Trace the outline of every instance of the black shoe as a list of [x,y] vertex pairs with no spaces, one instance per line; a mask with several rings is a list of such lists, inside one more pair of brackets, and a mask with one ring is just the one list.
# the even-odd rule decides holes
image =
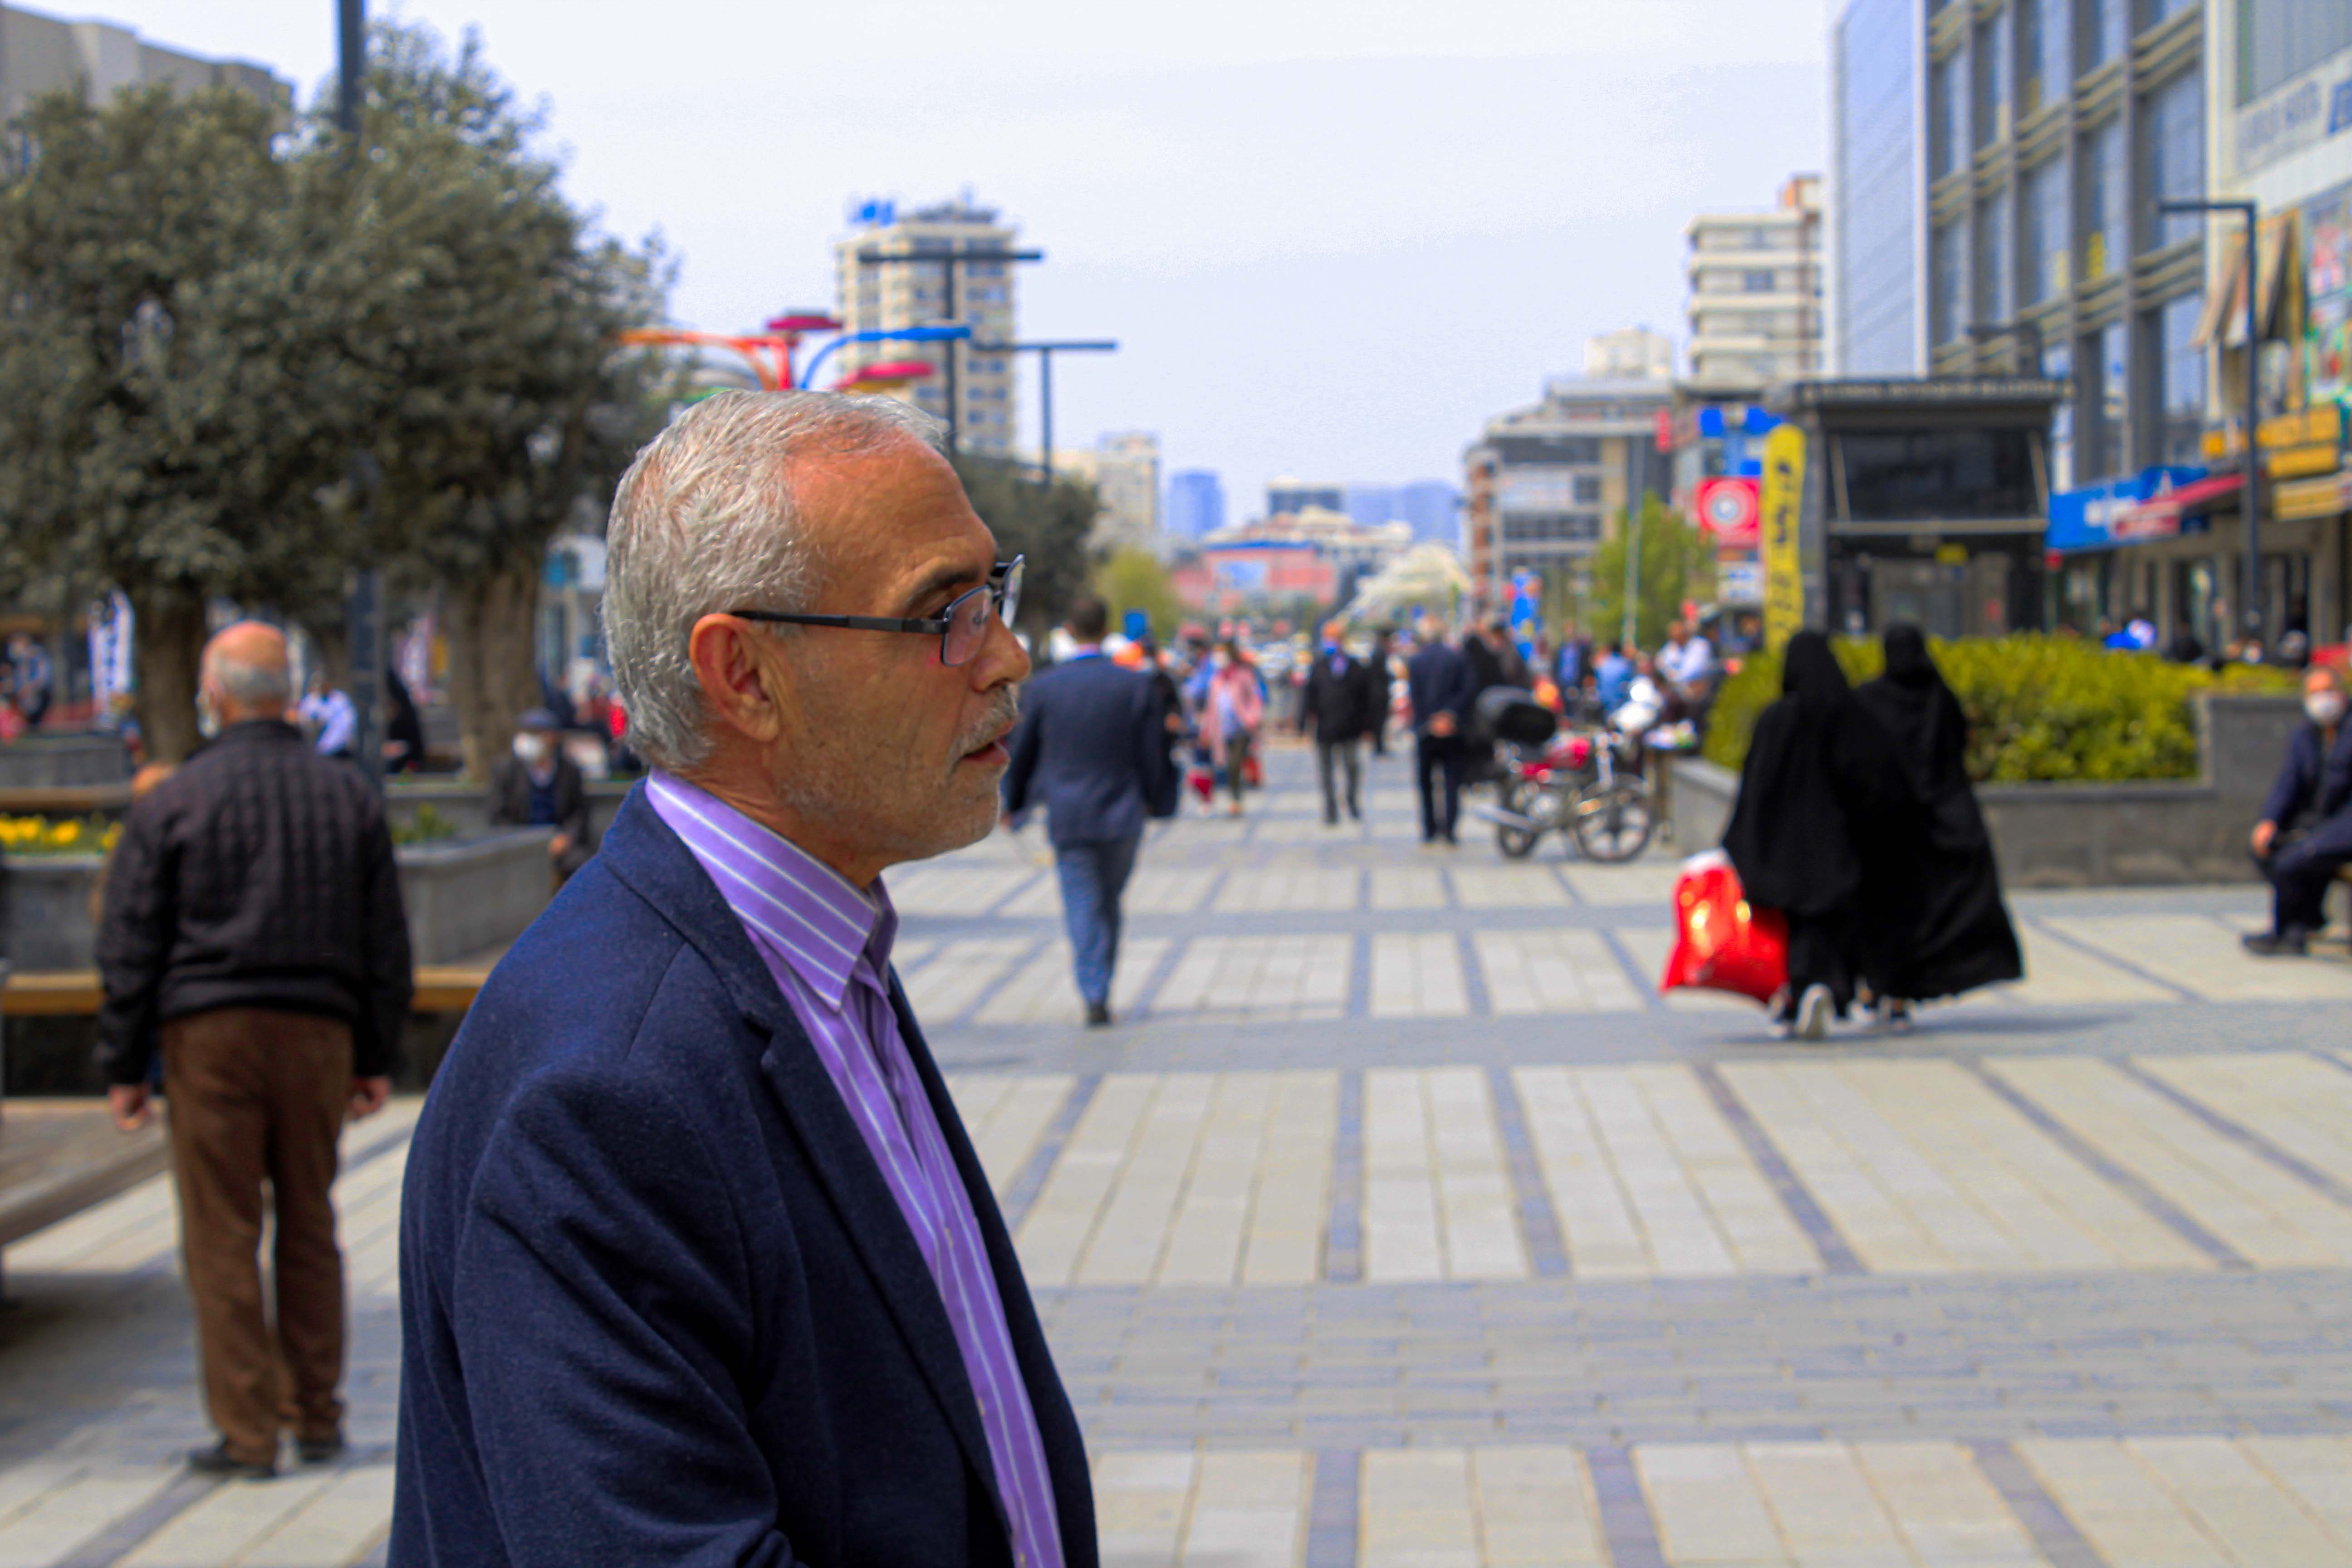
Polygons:
[[1107,1027],[1114,1022],[1111,1014],[1106,1003],[1088,1003],[1087,1006],[1086,1021],[1087,1027]]
[[2261,956],[2304,956],[2307,954],[2307,933],[2299,929],[2290,927],[2282,931],[2243,934],[2242,943],[2249,952]]
[[1339,818],[1335,815],[1327,813],[1322,819],[1324,826],[1337,826]]
[[212,1447],[190,1450],[185,1458],[189,1470],[198,1474],[235,1479],[259,1480],[274,1479],[276,1472],[274,1462],[255,1463],[237,1458],[229,1450],[225,1437]]
[[319,1465],[330,1463],[341,1458],[345,1453],[347,1446],[344,1435],[340,1429],[326,1437],[297,1437],[296,1450],[299,1460],[304,1465]]

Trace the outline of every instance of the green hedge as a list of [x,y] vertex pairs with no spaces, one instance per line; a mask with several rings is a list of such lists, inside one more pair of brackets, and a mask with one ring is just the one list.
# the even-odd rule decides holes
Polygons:
[[[1932,655],[1971,723],[1968,771],[1979,782],[2115,781],[2194,777],[2200,763],[2189,698],[2201,689],[2287,693],[2296,689],[2289,672],[2236,665],[2217,675],[2201,667],[2167,663],[2152,655],[2115,652],[2076,637],[2017,635],[2000,638],[1930,639]],[[1712,715],[1703,753],[1708,760],[1736,771],[1742,765],[1757,714],[1780,693],[1781,668],[1778,655],[1756,654],[1725,684]],[[1878,639],[1840,638],[1833,643],[1840,664],[1856,685],[1881,673],[1884,653]]]

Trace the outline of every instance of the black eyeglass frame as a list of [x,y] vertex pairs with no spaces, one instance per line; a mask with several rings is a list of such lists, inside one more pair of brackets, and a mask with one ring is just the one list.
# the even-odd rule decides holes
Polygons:
[[935,618],[906,618],[738,610],[727,612],[738,617],[756,622],[873,630],[940,637],[941,663],[954,668],[970,660],[949,660],[947,641],[953,630],[958,610],[975,595],[986,593],[993,597],[998,614],[1010,629],[1012,616],[1017,613],[1022,581],[1025,574],[1025,553],[993,564],[987,580],[952,599]]

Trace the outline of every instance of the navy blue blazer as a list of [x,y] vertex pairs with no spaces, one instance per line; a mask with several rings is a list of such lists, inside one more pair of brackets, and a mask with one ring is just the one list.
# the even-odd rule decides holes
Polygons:
[[[792,1009],[707,875],[638,788],[626,801],[593,858],[489,976],[436,1078],[409,1153],[401,1224],[403,1358],[391,1564],[452,1565],[1006,1563],[1013,1552],[978,1407],[940,1296],[878,1169]],[[901,1030],[976,1212],[1047,1456],[1068,1563],[1097,1563],[1089,1476],[1079,1428],[1053,1363],[1003,1221],[921,1035],[892,981]]]
[[2263,818],[2286,830],[2306,811],[2315,819],[2312,826],[2333,819],[2352,804],[2352,720],[2339,723],[2334,747],[2322,758],[2322,732],[2316,725],[2305,721],[2292,734],[2287,753],[2263,808]]
[[1467,659],[1458,649],[1440,642],[1423,648],[1407,661],[1408,692],[1416,730],[1426,734],[1429,720],[1440,711],[1453,714],[1457,721],[1457,735],[1467,708],[1478,691],[1476,679]]
[[1009,743],[1012,760],[1003,784],[1004,811],[1016,816],[1041,803],[1048,809],[1048,835],[1055,845],[1128,839],[1141,835],[1147,818],[1175,814],[1179,784],[1171,756],[1164,702],[1152,678],[1096,655],[1055,666],[1036,675],[1022,691],[1023,718]]

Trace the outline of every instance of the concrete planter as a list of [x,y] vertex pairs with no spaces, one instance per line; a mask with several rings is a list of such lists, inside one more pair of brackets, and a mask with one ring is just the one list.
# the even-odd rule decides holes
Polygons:
[[[2079,887],[2257,880],[2245,844],[2293,731],[2303,720],[2298,698],[2204,694],[2194,700],[2202,775],[2193,780],[2124,783],[1993,784],[1978,789],[2005,884],[2011,887]],[[1677,845],[1691,853],[1719,844],[1738,790],[1738,776],[1695,757],[1671,762]]]
[[[548,828],[525,828],[462,840],[402,847],[395,852],[415,963],[448,963],[511,942],[546,905],[551,893]],[[5,897],[0,897],[0,949],[16,972],[86,970],[95,963],[95,896],[106,862],[98,855],[5,856]]]
[[[461,780],[416,782],[396,781],[388,784],[385,794],[387,816],[396,823],[414,823],[420,808],[428,805],[463,837],[490,832],[487,787]],[[586,785],[593,840],[599,842],[635,780],[592,781]]]
[[58,789],[127,783],[132,772],[128,748],[118,735],[91,732],[52,735],[35,734],[0,744],[0,789]]

